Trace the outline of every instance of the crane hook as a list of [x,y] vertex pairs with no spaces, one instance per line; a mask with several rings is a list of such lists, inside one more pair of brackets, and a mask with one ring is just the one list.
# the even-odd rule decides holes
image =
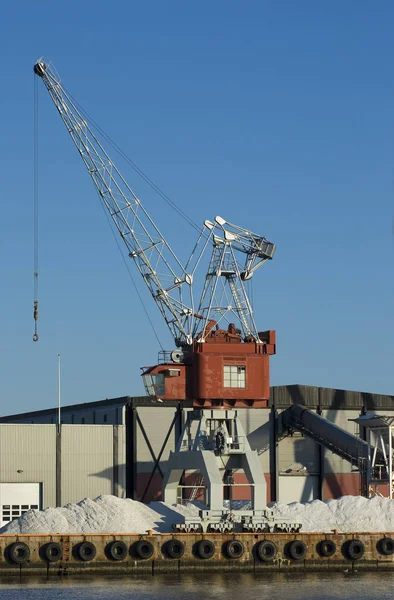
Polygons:
[[34,302],[34,314],[35,328],[35,332],[33,336],[33,341],[36,342],[37,342],[39,338],[37,330],[38,312],[38,302],[36,299]]

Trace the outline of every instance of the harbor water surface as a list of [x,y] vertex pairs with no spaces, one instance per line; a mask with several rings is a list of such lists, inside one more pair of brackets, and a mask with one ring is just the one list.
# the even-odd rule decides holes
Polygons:
[[69,600],[177,600],[192,599],[205,600],[225,598],[229,600],[375,600],[394,599],[394,574],[390,572],[360,573],[276,573],[259,575],[239,573],[221,574],[207,572],[206,574],[161,575],[152,577],[108,578],[66,578],[34,579],[28,578],[20,580],[1,578],[0,595],[1,600]]

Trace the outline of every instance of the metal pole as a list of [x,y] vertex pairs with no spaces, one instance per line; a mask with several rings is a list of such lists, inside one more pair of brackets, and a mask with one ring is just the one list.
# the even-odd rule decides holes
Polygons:
[[367,427],[367,435],[368,451],[367,472],[366,479],[367,477],[366,488],[366,497],[369,498],[371,497],[370,491],[371,479],[373,474],[372,471],[373,468],[371,450],[371,429]]
[[389,498],[392,499],[393,495],[393,470],[392,449],[392,426],[389,426],[389,459],[388,463],[389,473]]
[[[319,466],[318,483],[318,499],[323,501],[324,497],[324,490],[325,474],[324,470],[325,464],[325,449],[321,444],[317,444],[318,462]],[[322,416],[322,411],[319,403],[317,407],[316,412],[319,416]],[[318,391],[320,397],[320,387]]]
[[60,352],[58,355],[58,432],[60,432],[61,424],[61,379],[60,358]]
[[278,501],[279,497],[279,482],[278,459],[278,414],[275,407],[275,404],[272,404],[269,419],[269,453],[270,475],[270,501]]

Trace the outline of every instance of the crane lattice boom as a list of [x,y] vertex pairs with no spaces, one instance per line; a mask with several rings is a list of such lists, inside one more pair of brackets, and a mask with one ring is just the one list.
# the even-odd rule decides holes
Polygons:
[[[62,86],[60,79],[52,65],[40,59],[34,66],[34,71],[43,81],[94,183],[98,193],[127,248],[128,254],[134,261],[171,332],[177,346],[190,346],[196,339],[203,343],[210,330],[208,325],[213,319],[218,326],[232,326],[235,318],[240,333],[259,342],[258,332],[254,320],[252,308],[246,292],[245,283],[262,264],[273,257],[276,247],[263,237],[228,223],[220,217],[216,217],[214,222],[206,221],[186,266],[182,264],[134,192],[123,177],[91,129],[75,103]],[[195,271],[208,247],[213,248],[199,303],[195,305],[193,287]]]

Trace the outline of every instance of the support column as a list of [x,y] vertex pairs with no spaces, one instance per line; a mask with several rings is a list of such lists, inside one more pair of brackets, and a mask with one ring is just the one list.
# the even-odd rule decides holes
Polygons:
[[137,499],[137,409],[131,404],[126,405],[126,497],[135,500]]
[[174,445],[176,449],[176,447],[179,439],[182,434],[183,429],[184,425],[184,410],[182,407],[181,403],[179,402],[177,406],[176,413],[175,434],[175,443]]
[[391,424],[388,429],[389,431],[389,452],[388,450],[389,463],[388,467],[389,471],[389,498],[392,499],[393,497],[393,467],[392,446],[392,436],[393,430]]
[[[364,441],[367,441],[367,437],[366,430],[365,426],[359,425],[359,434],[360,438]],[[366,413],[366,408],[364,404],[361,408],[360,415],[359,414],[360,417],[365,415]]]
[[114,425],[112,429],[113,431],[113,492],[112,490],[113,495],[118,497],[120,496],[119,475],[119,448],[118,429],[119,425]]
[[269,433],[270,434],[269,447],[270,480],[270,501],[277,501],[279,493],[278,464],[278,443],[277,439],[278,437],[278,415],[274,403],[271,408],[269,419],[270,426]]
[[[324,447],[320,444],[318,444],[318,469],[319,467],[318,476],[318,499],[323,501],[324,497],[324,487],[325,473],[324,469],[325,457],[325,451]],[[316,413],[320,416],[322,415],[322,411],[319,403],[316,409]],[[320,393],[320,388],[319,391]]]

